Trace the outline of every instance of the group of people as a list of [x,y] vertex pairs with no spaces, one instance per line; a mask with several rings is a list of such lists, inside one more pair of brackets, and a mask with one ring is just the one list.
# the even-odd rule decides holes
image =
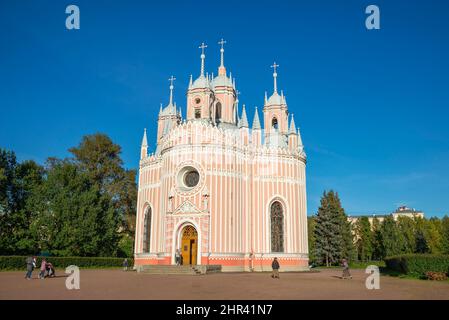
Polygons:
[[[47,258],[42,258],[42,260],[40,266],[40,271],[38,275],[39,280],[40,279],[44,279],[46,277],[54,277],[55,275],[55,270],[52,264],[45,259]],[[33,271],[37,266],[37,259],[34,255],[34,257],[29,256],[26,260],[27,271],[24,279],[31,280]]]
[[[341,278],[344,279],[352,279],[352,275],[350,273],[349,268],[349,264],[347,260],[346,259],[342,259],[342,264],[341,264],[343,268],[343,273]],[[279,279],[279,273],[280,265],[278,260],[276,257],[273,259],[272,266],[272,273],[271,277]]]

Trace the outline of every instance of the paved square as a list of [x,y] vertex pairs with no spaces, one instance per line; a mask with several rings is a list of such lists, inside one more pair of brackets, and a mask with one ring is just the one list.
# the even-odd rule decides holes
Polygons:
[[158,275],[137,273],[132,271],[126,272],[119,270],[81,270],[80,277],[80,290],[67,290],[65,284],[66,277],[62,270],[57,271],[58,278],[41,280],[37,279],[37,272],[33,272],[33,279],[29,281],[24,279],[25,272],[0,272],[0,299],[155,299],[172,299],[176,300],[193,299],[269,299],[296,299],[300,300],[309,299],[449,299],[449,282],[439,282],[419,280],[401,279],[381,275],[380,282],[381,290],[367,290],[365,286],[365,280],[368,275],[362,270],[352,270],[353,280],[340,280],[341,270],[335,269],[311,273],[281,273],[281,279],[272,279],[268,273],[222,273],[199,276],[183,275]]

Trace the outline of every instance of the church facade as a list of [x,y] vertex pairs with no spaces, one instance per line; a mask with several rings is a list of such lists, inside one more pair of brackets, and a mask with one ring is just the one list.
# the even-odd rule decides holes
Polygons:
[[173,101],[174,80],[171,76],[169,103],[165,108],[160,108],[157,124],[157,138],[155,151],[149,155],[146,128],[142,139],[139,174],[135,245],[135,265],[138,269],[144,265],[175,265],[175,252],[180,249],[183,264],[202,265],[221,265],[223,271],[270,271],[272,259],[277,256],[283,271],[308,269],[308,260],[306,190],[306,157],[300,133],[296,128],[293,116],[289,114],[286,98],[277,88],[277,63],[273,65],[274,90],[270,97],[265,93],[262,126],[257,108],[250,127],[244,104],[240,113],[235,79],[228,73],[224,64],[224,40],[220,49],[221,58],[217,77],[205,72],[205,44],[201,45],[201,67],[199,76],[194,80],[191,75],[187,92],[186,113],[183,119],[181,110]]

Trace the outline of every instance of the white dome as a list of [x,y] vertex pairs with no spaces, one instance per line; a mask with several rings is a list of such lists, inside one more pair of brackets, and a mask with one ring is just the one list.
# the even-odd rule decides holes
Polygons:
[[216,77],[215,77],[213,81],[212,82],[212,87],[224,86],[233,87],[232,80],[225,75],[220,75]]
[[276,92],[274,92],[272,96],[268,99],[267,104],[268,105],[281,105],[283,104],[282,97]]
[[206,77],[202,75],[194,81],[190,89],[203,88],[209,87],[209,83]]

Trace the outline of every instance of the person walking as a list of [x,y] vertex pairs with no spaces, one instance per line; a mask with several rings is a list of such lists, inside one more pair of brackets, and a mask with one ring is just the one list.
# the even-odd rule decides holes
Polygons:
[[33,257],[29,256],[26,260],[26,265],[27,271],[25,277],[27,280],[31,280],[32,273],[33,269]]
[[123,270],[126,271],[128,270],[128,261],[126,257],[123,262]]
[[343,270],[342,279],[352,279],[352,277],[349,270],[349,264],[347,260],[345,259],[343,259],[342,262]]
[[276,256],[273,260],[272,265],[272,278],[276,278],[280,279],[279,274],[280,265],[277,259],[277,257]]
[[177,266],[181,265],[181,254],[179,249],[177,249],[175,255],[175,261],[176,265],[179,265]]
[[41,264],[40,267],[39,279],[43,279],[45,278],[46,270],[46,258],[42,258]]

